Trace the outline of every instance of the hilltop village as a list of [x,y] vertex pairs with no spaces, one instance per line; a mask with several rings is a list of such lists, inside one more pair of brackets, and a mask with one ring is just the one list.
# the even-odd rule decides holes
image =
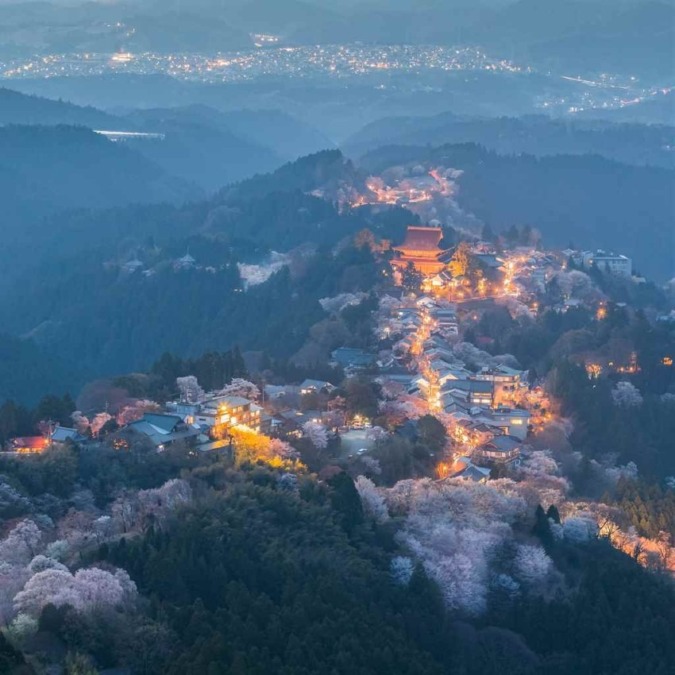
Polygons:
[[[471,675],[482,675],[482,653],[501,654],[508,639],[507,673],[522,657],[520,631],[533,643],[541,631],[541,603],[547,603],[545,633],[576,646],[585,634],[577,617],[590,615],[623,574],[628,588],[642,583],[656,618],[672,610],[665,588],[675,571],[672,433],[673,316],[663,291],[633,273],[629,258],[600,251],[556,250],[503,238],[446,240],[445,229],[411,224],[397,243],[389,243],[366,229],[340,246],[350,275],[367,274],[368,284],[320,299],[307,340],[291,361],[240,348],[185,359],[166,353],[148,370],[90,382],[77,397],[46,395],[32,411],[7,400],[0,408],[0,512],[4,533],[0,543],[0,658],[20,659],[16,649],[37,665],[81,661],[111,667],[132,665],[132,672],[222,672],[208,665],[231,656],[199,636],[213,624],[231,636],[255,627],[271,645],[281,634],[269,614],[303,587],[302,598],[320,598],[332,622],[312,648],[331,644],[344,622],[344,589],[360,589],[349,613],[360,617],[371,601],[389,603],[386,616],[395,616],[403,600],[422,613],[408,615],[411,626],[448,626],[447,616],[491,622],[499,634],[471,649],[457,627],[445,628],[434,657],[454,672],[458,663]],[[286,272],[290,257],[279,254],[244,270],[248,283],[237,291],[243,299]],[[358,631],[367,640],[385,640],[394,655],[399,644],[386,620],[367,618],[378,629]],[[188,251],[172,265],[171,278],[209,274]],[[598,656],[588,647],[589,675],[599,662],[617,665],[615,653]],[[634,634],[636,618],[618,609],[611,620]],[[283,614],[307,632],[303,604]],[[169,669],[177,634],[188,656]],[[546,643],[541,651],[556,664],[558,643]],[[325,656],[316,654],[310,672],[322,672]],[[198,600],[179,611],[187,588]],[[259,589],[242,597],[241,577]],[[137,263],[123,274],[148,277]],[[280,656],[269,656],[266,672],[274,672]],[[589,583],[602,583],[605,590],[587,592]],[[279,581],[281,568],[293,581]],[[655,484],[652,475],[671,477]]]
[[[529,439],[556,419],[557,405],[534,372],[524,369],[513,355],[495,353],[495,338],[480,334],[482,316],[496,308],[516,317],[536,317],[545,302],[559,315],[582,307],[602,318],[608,314],[607,301],[582,270],[631,279],[631,259],[599,251],[548,251],[530,246],[496,249],[493,243],[478,240],[443,248],[443,229],[433,226],[409,226],[403,243],[377,242],[369,232],[356,238],[380,257],[382,282],[370,295],[347,295],[322,302],[329,313],[366,307],[371,332],[365,347],[339,346],[331,350],[330,362],[322,370],[330,374],[328,379],[308,378],[294,382],[276,376],[268,383],[261,374],[248,380],[243,360],[234,378],[217,390],[206,391],[195,375],[180,375],[174,382],[175,399],[157,400],[123,397],[110,408],[72,412],[72,426],[50,419],[40,420],[41,435],[11,437],[5,444],[5,452],[18,455],[39,453],[73,443],[85,449],[105,444],[120,452],[141,447],[158,453],[178,444],[196,452],[223,452],[236,461],[256,456],[257,448],[280,452],[280,461],[300,457],[309,444],[319,452],[309,461],[314,470],[330,470],[330,466],[365,466],[386,438],[401,438],[414,443],[426,432],[438,437],[417,470],[441,480],[457,478],[480,482],[514,473],[530,449]],[[633,373],[638,367],[631,351],[601,365],[599,356],[589,353],[582,362],[590,377],[598,377],[603,370]],[[188,253],[173,264],[176,270],[195,268],[197,261]],[[126,266],[132,274],[142,263],[133,261]]]

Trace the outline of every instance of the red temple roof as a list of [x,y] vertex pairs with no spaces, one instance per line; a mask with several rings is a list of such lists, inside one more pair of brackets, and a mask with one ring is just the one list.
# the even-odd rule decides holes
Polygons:
[[419,251],[427,251],[440,252],[439,244],[443,236],[442,228],[428,227],[408,226],[405,242],[400,246],[395,248]]

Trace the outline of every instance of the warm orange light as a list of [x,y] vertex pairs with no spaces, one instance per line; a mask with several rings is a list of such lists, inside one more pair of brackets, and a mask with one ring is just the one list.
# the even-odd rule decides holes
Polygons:
[[597,379],[601,375],[602,371],[602,365],[594,363],[589,363],[591,364],[586,364],[585,368],[589,379]]
[[436,468],[436,473],[439,478],[445,478],[449,475],[450,471],[450,465],[446,463],[439,463]]

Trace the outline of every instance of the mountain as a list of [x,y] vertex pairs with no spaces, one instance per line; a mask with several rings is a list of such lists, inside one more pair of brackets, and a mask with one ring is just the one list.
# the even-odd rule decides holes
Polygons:
[[675,210],[675,171],[654,167],[625,165],[596,155],[559,155],[540,157],[529,155],[501,155],[472,144],[436,147],[391,146],[368,153],[360,162],[362,168],[377,173],[389,167],[405,164],[450,167],[464,171],[458,180],[459,192],[457,200],[461,209],[474,214],[495,231],[502,231],[512,226],[529,225],[541,232],[547,245],[565,248],[571,242],[588,249],[601,248],[630,256],[636,270],[660,282],[669,280],[675,272],[673,214]]
[[[287,359],[303,345],[308,327],[325,316],[317,300],[337,294],[368,289],[376,269],[368,250],[349,249],[335,256],[332,247],[366,227],[387,238],[398,237],[411,217],[410,213],[372,214],[365,208],[356,213],[340,213],[333,203],[303,192],[325,185],[334,185],[358,175],[338,151],[328,151],[286,165],[273,174],[255,178],[223,191],[211,200],[179,206],[161,205],[136,205],[104,211],[82,210],[56,214],[42,223],[30,256],[4,276],[0,304],[0,314],[7,317],[6,329],[17,335],[28,335],[43,349],[80,363],[95,377],[144,368],[166,351],[194,355],[239,344],[251,349],[268,349]],[[292,252],[287,263],[268,283],[244,289],[238,263],[264,264],[271,251]],[[177,267],[175,263],[188,251],[196,263]]]
[[123,122],[118,118],[89,106],[85,107],[72,104],[68,102],[24,94],[20,92],[2,87],[0,91],[0,125],[12,124],[35,125],[80,125],[96,129],[117,129]]
[[210,191],[259,173],[267,173],[285,162],[332,146],[331,142],[313,128],[278,110],[239,110],[222,112],[207,106],[194,106],[133,111],[126,117],[132,126],[148,131],[159,131],[167,134],[163,144],[135,143],[134,147],[171,173],[193,181]]
[[185,2],[180,9],[173,10],[164,3],[159,7],[139,7],[138,3],[95,2],[69,3],[59,6],[49,2],[21,2],[6,5],[0,4],[0,35],[2,42],[0,53],[4,56],[85,52],[109,53],[122,49],[139,52],[147,51],[169,53],[250,49],[253,45],[247,31],[232,25],[227,12],[221,12],[219,16],[194,12]]
[[608,158],[631,164],[647,164],[675,169],[675,156],[671,149],[675,144],[675,127],[658,125],[614,124],[599,121],[557,120],[542,115],[517,118],[488,118],[461,116],[449,112],[433,116],[389,117],[370,124],[341,144],[347,156],[356,157],[376,148],[387,145],[438,145],[470,142],[482,145],[501,154],[526,153],[538,156],[558,154],[598,154]]
[[12,125],[0,128],[0,200],[3,205],[6,241],[14,234],[26,234],[26,225],[28,221],[62,209],[77,207],[107,207],[135,202],[178,202],[199,196],[199,191],[184,181],[171,176],[156,165],[123,144],[115,143],[84,127],[60,126],[32,126]]
[[267,148],[232,133],[223,125],[217,125],[197,119],[181,111],[165,110],[152,110],[135,113],[130,118],[139,128],[151,132],[162,132],[165,136],[163,141],[154,143],[141,139],[127,141],[128,145],[169,173],[200,185],[204,190],[215,191],[224,185],[244,179],[256,173],[268,172],[283,163],[283,158]]
[[174,54],[184,52],[209,53],[250,49],[253,45],[249,34],[245,31],[234,27],[226,20],[214,16],[201,16],[192,12],[170,12],[164,6],[163,11],[152,14],[135,14],[121,19],[128,28],[126,33],[117,39],[118,47],[135,52],[154,52]]
[[287,160],[291,161],[304,156],[335,147],[335,143],[314,127],[307,123],[280,110],[247,110],[239,110],[225,111],[220,114],[224,123],[228,128],[241,137],[256,141],[272,149]]
[[[675,91],[668,87],[655,96],[646,100],[639,101],[613,110],[602,110],[602,118],[617,122],[625,122],[647,124],[654,124],[671,125],[675,117]],[[580,117],[593,118],[598,116],[599,111],[590,109],[581,113]]]
[[470,39],[477,42],[493,53],[498,51],[515,60],[573,74],[586,73],[620,73],[624,75],[639,75],[652,80],[671,76],[673,48],[675,37],[675,6],[661,2],[622,3],[545,0],[522,0],[485,17],[467,29]]
[[[247,0],[227,9],[227,13],[231,18],[232,23],[244,29],[254,33],[264,33],[281,34],[285,39],[292,38],[294,33],[307,27],[337,19],[337,15],[330,9],[319,7],[312,3],[299,0],[285,0],[281,2],[274,0]],[[211,10],[215,3],[208,3]]]
[[68,392],[81,385],[84,380],[83,373],[76,368],[68,366],[57,357],[38,348],[31,340],[19,338],[0,333],[0,400],[11,398],[23,404],[34,405],[44,391],[63,393]]
[[259,198],[278,192],[311,192],[320,188],[329,192],[338,189],[341,184],[354,184],[363,178],[351,162],[338,150],[325,150],[286,164],[270,174],[251,178],[235,186],[226,186],[219,197],[226,200]]
[[577,72],[583,72],[589,69],[589,63],[595,72],[621,73],[627,75],[639,75],[648,80],[658,81],[665,77],[669,81],[672,75],[673,63],[673,46],[675,42],[675,7],[655,2],[643,4],[609,16],[603,15],[594,22],[587,24],[570,34],[557,35],[546,41],[534,43],[531,47],[531,54],[539,63],[553,67],[573,69]]

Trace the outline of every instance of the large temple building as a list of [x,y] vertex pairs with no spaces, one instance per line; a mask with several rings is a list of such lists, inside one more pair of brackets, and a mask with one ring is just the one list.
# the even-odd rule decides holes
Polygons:
[[407,229],[406,239],[402,245],[393,247],[397,255],[391,262],[393,266],[402,272],[411,262],[417,271],[427,276],[437,275],[447,266],[440,258],[446,252],[439,246],[443,236],[442,228],[436,227],[410,226]]

